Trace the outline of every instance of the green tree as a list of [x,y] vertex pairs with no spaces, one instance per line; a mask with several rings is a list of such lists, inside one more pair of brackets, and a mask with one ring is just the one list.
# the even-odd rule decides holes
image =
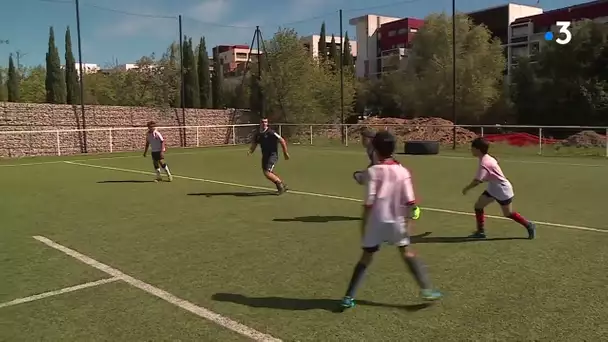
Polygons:
[[318,54],[319,58],[322,63],[327,60],[327,53],[328,55],[326,40],[326,27],[325,22],[323,22],[320,31],[320,38],[318,44]]
[[213,108],[219,109],[224,107],[223,90],[223,68],[222,61],[216,49],[214,51],[213,57],[214,65],[212,79],[211,78],[212,86],[212,98]]
[[31,103],[46,103],[46,92],[45,87],[46,69],[41,65],[30,68],[26,68],[21,79],[20,88],[20,98],[22,102]]
[[6,85],[4,79],[4,69],[0,67],[0,102],[2,102],[6,101]]
[[211,105],[210,96],[211,98],[211,83],[210,74],[209,67],[210,69],[209,59],[206,46],[205,38],[202,37],[199,44],[198,49],[198,79],[199,85],[200,107],[203,108],[209,108]]
[[[488,109],[501,97],[505,60],[499,40],[493,38],[487,27],[475,25],[466,15],[460,14],[456,16],[456,33],[457,69],[453,71],[452,48],[452,20],[447,14],[432,14],[425,19],[425,25],[419,30],[413,43],[412,51],[405,72],[398,72],[392,76],[400,79],[401,85],[396,95],[400,108],[412,115],[434,116],[451,119],[452,99],[452,74],[456,72],[456,108],[460,123],[472,123],[479,122]],[[401,62],[396,56],[396,65]]]
[[66,102],[69,104],[75,104],[79,103],[79,91],[78,76],[76,70],[76,62],[73,54],[70,30],[69,25],[66,30],[65,37],[65,70],[66,92]]
[[343,64],[345,68],[350,67],[350,68],[354,67],[354,62],[350,44],[350,40],[348,34],[348,32],[345,33],[343,48]]
[[8,80],[7,84],[8,92],[8,102],[19,102],[20,96],[20,77],[18,71],[15,66],[12,55],[12,53],[9,58],[8,75]]
[[173,95],[173,97],[170,101],[170,106],[174,108],[181,108],[181,84],[183,75],[181,75],[180,67],[180,63],[178,58],[179,50],[179,45],[174,41],[169,47],[167,51],[167,61],[168,67],[173,73],[178,72],[177,77],[173,85],[172,83],[172,88],[176,90]]
[[200,102],[198,78],[196,67],[196,61],[194,55],[193,47],[191,38],[184,37],[183,49],[182,54],[183,52],[184,73],[185,89],[184,104],[186,108],[200,108]]
[[65,103],[66,99],[66,94],[63,70],[61,68],[61,63],[57,47],[56,47],[53,27],[50,27],[48,45],[48,51],[46,55],[46,99],[47,103],[56,103],[58,104]]
[[[296,123],[308,122],[315,123],[339,123],[340,111],[340,98],[339,75],[333,72],[329,72],[324,68],[319,68],[314,60],[310,58],[305,49],[302,47],[296,32],[288,29],[280,29],[266,44],[268,52],[264,55],[270,67],[262,74],[261,85],[264,101],[265,111],[270,120],[283,122]],[[354,78],[345,76],[345,114],[350,113],[354,99]],[[284,130],[286,135],[295,133]]]
[[330,44],[329,54],[328,58],[330,62],[332,67],[334,70],[339,69],[340,65],[340,55],[338,51],[336,43],[335,37],[332,33],[332,36]]

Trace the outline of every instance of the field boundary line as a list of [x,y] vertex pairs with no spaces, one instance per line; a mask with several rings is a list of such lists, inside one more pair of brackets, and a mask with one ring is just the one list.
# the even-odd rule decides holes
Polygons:
[[[268,191],[272,191],[276,189],[264,187],[248,185],[236,183],[213,180],[176,175],[174,173],[173,178],[210,183],[214,184],[245,188]],[[604,229],[564,224],[539,221],[534,221],[536,224],[541,225],[569,229],[604,233],[608,233],[608,229]],[[66,161],[65,163],[86,167],[102,169],[147,175],[154,175],[154,173],[145,171],[119,168],[114,167],[88,164],[83,163]],[[362,200],[343,196],[325,194],[308,192],[293,190],[289,190],[288,194],[294,194],[317,197],[342,200],[354,202],[362,202]],[[446,209],[425,207],[421,207],[423,210],[449,214],[469,216],[474,216],[474,213]],[[511,219],[502,216],[486,215],[486,217],[494,219],[511,221]]]
[[77,291],[98,286],[115,282],[121,280],[115,277],[89,282],[56,290],[50,291],[26,297],[15,299],[8,302],[0,303],[0,308],[2,308],[35,301],[59,295],[63,294]]
[[198,316],[256,341],[269,341],[280,342],[283,341],[249,327],[202,307],[196,305],[186,300],[180,298],[166,291],[126,274],[121,271],[74,250],[53,241],[43,236],[33,236],[34,239],[75,259],[81,262],[106,273],[117,279],[125,282],[132,286],[157,297],[182,309],[190,312]]

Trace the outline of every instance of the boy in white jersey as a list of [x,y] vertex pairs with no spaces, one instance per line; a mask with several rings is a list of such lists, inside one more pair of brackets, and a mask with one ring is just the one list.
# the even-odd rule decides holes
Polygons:
[[411,176],[408,170],[397,162],[392,156],[395,148],[395,138],[388,132],[383,131],[376,134],[372,141],[375,153],[378,157],[378,164],[372,166],[368,169],[369,179],[367,186],[366,196],[361,231],[363,253],[355,268],[346,293],[341,303],[343,310],[355,306],[355,292],[363,277],[366,269],[371,262],[374,254],[384,242],[397,246],[403,259],[420,286],[423,299],[428,300],[436,300],[442,297],[440,291],[433,290],[424,266],[409,247],[410,241],[408,230],[411,230],[411,221],[415,216],[416,207]]
[[484,138],[476,138],[471,145],[472,154],[479,159],[479,165],[477,173],[473,181],[462,190],[464,196],[470,190],[484,182],[488,182],[487,188],[480,196],[474,206],[477,226],[476,232],[469,237],[475,238],[486,238],[484,222],[485,224],[485,219],[484,208],[492,202],[497,201],[501,207],[504,216],[511,219],[525,227],[527,231],[529,239],[534,239],[536,234],[536,228],[535,224],[529,221],[512,209],[512,203],[514,196],[513,188],[510,182],[504,175],[496,159],[488,154],[489,148],[489,144]]
[[153,164],[156,174],[156,182],[162,181],[161,168],[164,170],[167,175],[170,182],[174,179],[173,178],[168,166],[164,159],[164,152],[166,151],[166,147],[164,139],[160,132],[156,129],[156,124],[153,120],[147,123],[148,131],[147,131],[145,147],[143,156],[146,158],[149,147],[151,147],[151,153]]

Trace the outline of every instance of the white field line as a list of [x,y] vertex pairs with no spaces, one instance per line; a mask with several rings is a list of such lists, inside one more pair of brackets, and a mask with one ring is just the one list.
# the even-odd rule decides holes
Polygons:
[[[236,187],[245,188],[268,191],[274,191],[271,188],[256,186],[213,180],[190,177],[185,176],[173,175],[174,178],[224,185]],[[561,228],[604,233],[608,233],[608,229],[604,229],[589,227],[563,224],[539,221],[534,221],[536,224]],[[96,165],[87,164],[76,162],[71,162],[67,161],[64,163],[81,166],[95,168],[147,175],[154,175],[153,173],[144,171]],[[342,200],[356,202],[363,202],[359,199],[340,196],[317,193],[289,190],[288,193],[308,196],[312,196],[324,198]],[[422,209],[427,211],[469,216],[473,216],[474,214],[466,212],[437,208],[422,207]],[[485,217],[502,220],[511,220],[501,216],[487,215]]]
[[250,338],[256,341],[273,341],[280,342],[281,340],[255,330],[221,315],[187,301],[161,289],[126,274],[117,269],[109,266],[78,252],[55,242],[43,236],[33,236],[33,238],[86,264],[104,272],[119,280],[121,280],[135,287],[170,303],[178,307],[242,335]]
[[85,283],[57,290],[47,292],[22,298],[17,299],[4,303],[0,303],[0,308],[2,308],[16,305],[35,301],[50,297],[59,295],[80,290],[114,282],[120,280],[120,279],[114,277],[91,282]]
[[[78,162],[105,160],[141,158],[141,155],[130,155],[128,156],[120,156],[78,159],[68,160],[61,160],[40,162],[9,164],[0,164],[0,168],[5,167],[32,166],[41,165],[56,164],[63,163],[67,161]],[[501,162],[525,164],[550,165],[563,166],[586,167],[608,167],[608,164],[567,163],[546,161],[521,160],[499,158]],[[459,156],[451,156],[435,155],[433,156],[425,156],[425,158],[449,159],[462,160],[473,160],[473,157]],[[319,148],[318,151],[323,152],[343,154],[361,154],[360,152],[325,148]],[[216,147],[220,147],[232,151],[237,151],[240,149],[230,149],[234,147],[243,147],[240,145],[228,145],[224,146],[195,147],[197,149],[211,149]],[[199,150],[197,151],[184,152],[176,153],[172,153],[171,156],[188,155],[195,155],[207,152]],[[314,145],[297,145],[306,148],[314,148]]]

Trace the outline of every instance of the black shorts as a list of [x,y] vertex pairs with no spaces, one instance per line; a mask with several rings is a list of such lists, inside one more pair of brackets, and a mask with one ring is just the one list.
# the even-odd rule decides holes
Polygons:
[[158,151],[159,152],[151,152],[151,156],[153,161],[160,161],[165,158],[164,157],[162,152]]
[[501,205],[508,205],[512,203],[513,199],[513,197],[510,198],[505,200],[498,200],[487,191],[483,191],[482,195],[492,199],[496,200],[497,203]]
[[261,164],[263,171],[267,171],[271,172],[273,171],[275,166],[278,161],[278,155],[276,154],[273,154],[269,155],[263,155],[262,159]]

